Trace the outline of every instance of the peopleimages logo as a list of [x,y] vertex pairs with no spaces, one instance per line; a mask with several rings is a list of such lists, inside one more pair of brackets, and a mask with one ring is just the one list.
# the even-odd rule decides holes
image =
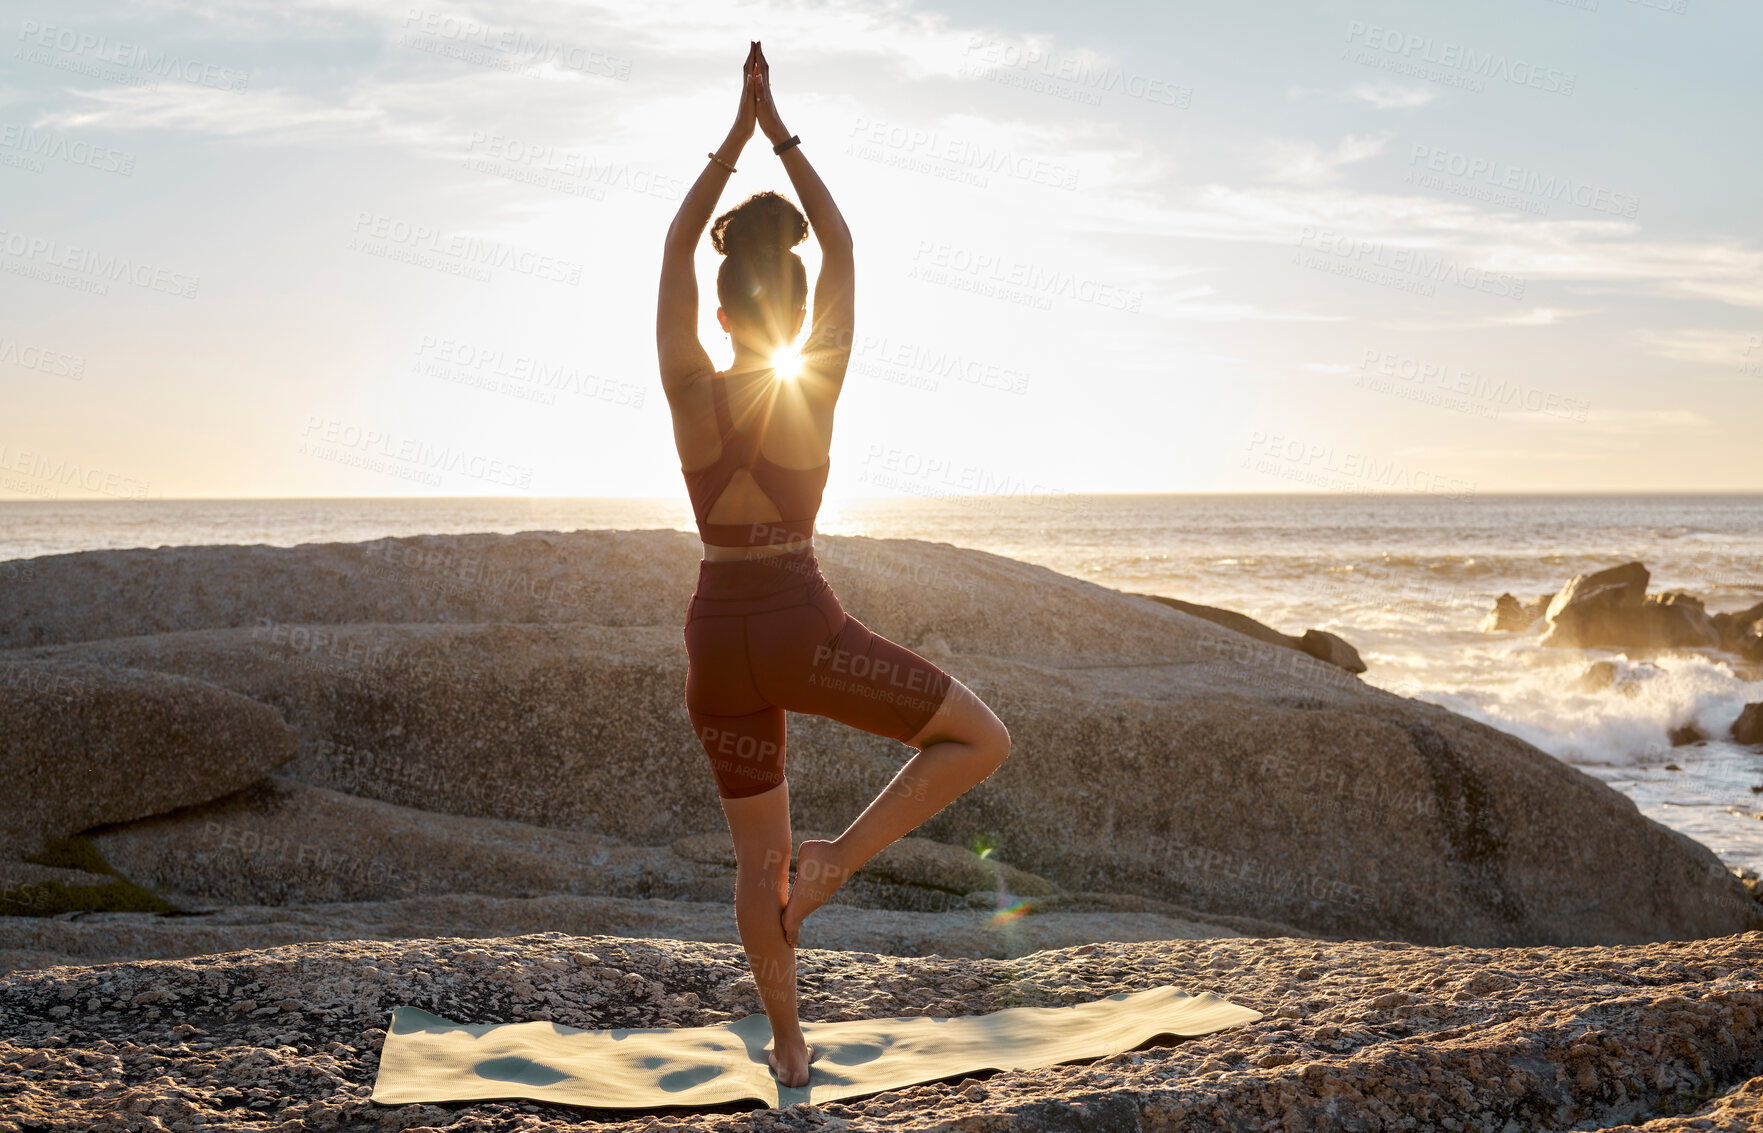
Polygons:
[[1545,174],[1537,170],[1423,143],[1414,143],[1407,164],[1468,181],[1480,181],[1494,187],[1554,202],[1570,202],[1580,207],[1630,218],[1637,217],[1639,195],[1617,191],[1562,175]]
[[[43,158],[54,159],[70,164],[84,166],[103,172],[112,172],[127,176],[132,175],[136,159],[135,155],[82,140],[72,140],[59,134],[10,123],[0,124],[0,149],[16,150],[20,158],[33,162],[33,171],[41,171]],[[0,161],[15,165],[20,162],[6,160],[7,155],[0,155]]]
[[1077,188],[1079,170],[1047,159],[1024,155],[994,144],[975,142],[934,131],[873,121],[859,114],[854,120],[850,135],[862,145],[847,148],[847,153],[883,162],[910,164],[911,159],[923,159],[990,174],[1001,174],[1024,181],[1069,190]]
[[[1383,57],[1410,67],[1428,65],[1479,79],[1497,80],[1571,96],[1577,73],[1550,68],[1526,59],[1477,50],[1463,45],[1355,20],[1349,22],[1346,40],[1383,53]],[[1376,63],[1380,58],[1376,55],[1354,61]]]
[[[121,282],[182,298],[195,299],[200,278],[125,257],[61,242],[56,239],[0,229],[0,253],[16,262],[17,266],[40,269],[46,281],[77,283],[102,295],[107,293],[106,282]],[[0,265],[10,271],[14,265],[10,260]],[[64,274],[83,278],[59,279]]]
[[1338,233],[1306,226],[1297,242],[1299,247],[1315,254],[1308,257],[1298,254],[1302,266],[1321,269],[1338,268],[1337,274],[1369,273],[1366,278],[1375,280],[1375,272],[1400,273],[1411,277],[1404,287],[1430,296],[1432,282],[1448,282],[1462,287],[1516,300],[1523,298],[1526,287],[1524,279],[1463,264],[1420,248],[1391,245],[1379,240]]
[[58,52],[63,56],[79,56],[96,63],[159,78],[172,78],[196,85],[237,93],[245,91],[249,80],[249,71],[204,62],[161,49],[150,48],[67,27],[43,24],[26,18],[20,22],[17,39],[22,46],[15,51],[15,58],[80,71],[84,68],[66,66],[67,60],[57,60],[48,52]]

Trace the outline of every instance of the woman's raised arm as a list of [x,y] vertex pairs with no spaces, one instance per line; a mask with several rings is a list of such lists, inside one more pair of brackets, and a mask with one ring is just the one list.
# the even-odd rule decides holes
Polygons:
[[[805,360],[836,384],[842,382],[854,334],[854,259],[851,233],[831,194],[797,144],[784,151],[781,158],[822,252],[822,266],[815,285],[812,327],[805,351]],[[782,123],[769,88],[769,68],[760,43],[756,51],[759,91],[758,124],[775,147],[793,136]]]
[[705,168],[685,196],[667,234],[664,247],[658,302],[656,331],[660,374],[664,390],[669,395],[714,366],[697,336],[698,292],[694,260],[695,252],[733,168],[756,128],[757,98],[756,58],[759,45],[754,41],[743,65],[741,102],[735,122],[721,146],[706,161]]

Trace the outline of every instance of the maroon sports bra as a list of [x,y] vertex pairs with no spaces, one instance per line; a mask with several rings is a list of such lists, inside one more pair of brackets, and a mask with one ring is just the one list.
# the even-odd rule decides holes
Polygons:
[[[811,537],[830,469],[830,460],[812,469],[796,469],[778,465],[762,455],[763,425],[769,412],[761,412],[761,427],[753,436],[736,430],[727,401],[725,375],[718,371],[710,378],[722,452],[711,465],[689,470],[682,467],[700,535],[705,544],[738,547],[784,544]],[[763,493],[772,501],[782,519],[734,524],[709,523],[706,518],[737,470],[745,467]]]

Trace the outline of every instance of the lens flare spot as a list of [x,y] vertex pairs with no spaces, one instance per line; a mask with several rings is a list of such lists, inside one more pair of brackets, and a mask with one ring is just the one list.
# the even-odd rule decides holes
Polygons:
[[789,381],[796,379],[802,371],[802,360],[799,351],[793,347],[783,347],[772,354],[770,361],[771,365],[779,379]]

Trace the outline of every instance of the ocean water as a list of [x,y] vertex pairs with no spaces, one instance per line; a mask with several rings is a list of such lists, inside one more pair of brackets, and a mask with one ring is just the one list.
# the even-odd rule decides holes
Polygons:
[[[1630,795],[1644,813],[1711,846],[1729,865],[1763,871],[1763,754],[1719,739],[1673,749],[1667,733],[1692,721],[1719,738],[1748,701],[1763,701],[1763,672],[1723,654],[1690,651],[1649,656],[1541,648],[1539,631],[1484,635],[1476,627],[1501,591],[1528,600],[1557,589],[1572,575],[1638,559],[1653,571],[1651,590],[1684,589],[1705,599],[1711,611],[1743,609],[1763,600],[1763,495],[1434,497],[1313,494],[1281,495],[956,496],[859,501],[823,510],[819,529],[830,533],[922,538],[993,551],[1124,590],[1170,595],[1242,611],[1288,633],[1312,627],[1334,631],[1354,644],[1369,665],[1368,683],[1440,704],[1514,734]],[[670,527],[692,529],[684,494],[677,500],[523,500],[445,499],[228,501],[0,502],[0,560],[97,548],[224,543],[296,544],[424,533]],[[1630,691],[1580,692],[1573,685],[1590,662],[1611,658],[1633,679]]]

